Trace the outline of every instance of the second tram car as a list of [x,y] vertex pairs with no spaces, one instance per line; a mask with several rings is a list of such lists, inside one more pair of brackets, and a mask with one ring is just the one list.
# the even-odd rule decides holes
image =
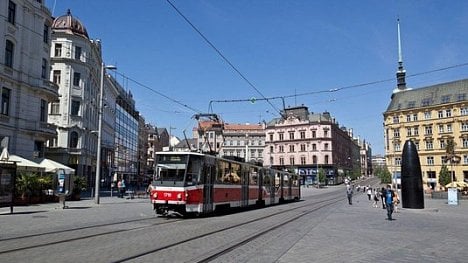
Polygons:
[[287,201],[300,200],[300,188],[298,176],[289,172],[267,168],[252,164],[205,154],[190,152],[157,152],[156,157],[156,167],[150,198],[156,214],[166,215],[171,212],[176,212],[183,215],[192,214],[202,215],[221,210],[228,210],[234,208],[243,208],[251,206],[262,206],[276,204]]

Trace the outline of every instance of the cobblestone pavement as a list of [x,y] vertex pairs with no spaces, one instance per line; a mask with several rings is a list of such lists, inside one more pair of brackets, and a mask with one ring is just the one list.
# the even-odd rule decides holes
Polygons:
[[[330,191],[343,191],[343,201],[324,211],[324,216],[303,228],[302,233],[298,233],[302,238],[294,244],[284,244],[290,249],[276,262],[468,262],[468,250],[465,249],[468,242],[468,201],[462,199],[457,206],[447,205],[447,200],[425,198],[425,209],[400,209],[394,215],[395,221],[386,221],[386,211],[381,206],[373,208],[365,193],[355,193],[352,206],[347,204],[345,187],[341,185],[321,189],[313,188],[303,188],[303,199],[309,199],[316,195]],[[92,199],[66,203],[69,209],[62,209],[57,203],[20,207],[15,207],[12,215],[8,207],[0,208],[0,239],[55,230],[67,229],[76,226],[90,225],[104,222],[155,217],[149,201],[145,199],[124,199],[113,197],[102,197],[100,205],[96,205]],[[260,262],[252,258],[250,262]]]

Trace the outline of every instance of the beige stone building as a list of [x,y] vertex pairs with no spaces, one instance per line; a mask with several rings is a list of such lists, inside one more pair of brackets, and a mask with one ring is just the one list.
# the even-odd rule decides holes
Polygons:
[[[468,182],[468,79],[446,83],[415,89],[409,89],[405,86],[396,90],[392,96],[391,102],[384,114],[385,143],[386,161],[391,173],[399,178],[401,171],[401,160],[404,143],[408,140],[412,140],[417,146],[425,186],[434,189],[439,189],[438,176],[443,164],[453,171],[453,177],[455,181]],[[452,164],[446,159],[446,145],[452,139],[455,144],[455,153],[461,160]]]

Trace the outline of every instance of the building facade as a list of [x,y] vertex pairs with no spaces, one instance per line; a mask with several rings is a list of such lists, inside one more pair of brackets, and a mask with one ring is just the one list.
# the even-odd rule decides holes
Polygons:
[[0,43],[0,90],[1,94],[0,115],[0,140],[7,136],[9,141],[8,148],[9,153],[18,155],[28,159],[40,158],[44,157],[46,142],[56,136],[56,127],[48,122],[48,106],[50,102],[58,100],[59,93],[58,86],[49,80],[50,68],[51,30],[52,20],[50,12],[41,1],[29,0],[17,0],[13,1],[5,0],[0,2],[0,13],[2,17],[0,24],[0,33],[3,37]]
[[119,90],[119,94],[116,103],[116,111],[115,142],[115,152],[114,163],[115,167],[114,174],[115,179],[125,179],[129,187],[134,187],[138,185],[138,180],[139,130],[139,113],[136,109],[133,97],[130,91],[126,91],[122,86],[115,82]]
[[233,156],[241,158],[248,162],[257,163],[263,163],[263,155],[265,144],[265,135],[264,126],[259,124],[226,124],[224,125],[222,146],[220,150],[220,156]]
[[[464,79],[447,83],[443,83],[431,86],[414,89],[403,88],[395,91],[392,96],[390,104],[384,114],[385,148],[387,166],[398,181],[401,173],[401,160],[404,143],[408,140],[412,140],[417,147],[423,176],[423,182],[426,187],[437,190],[441,187],[438,182],[439,173],[444,164],[451,170],[455,181],[468,182],[468,79]],[[446,147],[449,141],[453,141],[455,145],[455,154],[460,160],[452,163],[447,158]]]
[[316,183],[318,179],[318,174],[322,169],[326,178],[326,183],[331,184],[337,184],[343,182],[344,178],[360,171],[360,156],[359,147],[352,137],[352,132],[338,126],[338,124],[331,116],[329,112],[321,113],[310,113],[305,105],[291,108],[285,109],[282,117],[274,119],[266,124],[265,135],[264,165],[282,169],[294,169],[301,177],[303,183],[308,184]]
[[49,122],[57,125],[57,138],[49,141],[46,156],[75,169],[76,175],[86,177],[89,185],[94,181],[96,163],[99,102],[101,71],[101,45],[99,41],[91,40],[84,25],[68,11],[65,15],[57,17],[52,24],[52,46],[50,54],[51,60],[51,80],[59,86],[59,99],[50,103]]

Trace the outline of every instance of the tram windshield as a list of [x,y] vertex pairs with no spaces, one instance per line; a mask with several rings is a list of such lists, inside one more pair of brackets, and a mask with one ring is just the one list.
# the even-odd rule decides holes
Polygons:
[[157,172],[156,177],[156,181],[165,182],[163,181],[179,182],[183,182],[184,180],[187,164],[188,156],[184,155],[169,155],[163,154],[165,155],[157,155],[157,159],[156,170]]

